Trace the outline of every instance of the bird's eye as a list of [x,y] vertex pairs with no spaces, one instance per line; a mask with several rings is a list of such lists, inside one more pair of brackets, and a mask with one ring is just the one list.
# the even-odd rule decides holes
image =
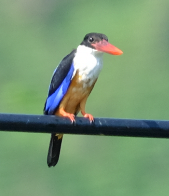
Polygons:
[[89,39],[88,39],[91,44],[94,40],[94,38],[93,37],[89,37]]

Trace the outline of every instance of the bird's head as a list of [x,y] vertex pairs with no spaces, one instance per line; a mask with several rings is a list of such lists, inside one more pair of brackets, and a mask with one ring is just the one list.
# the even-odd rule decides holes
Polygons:
[[90,33],[86,35],[83,40],[81,44],[79,45],[83,45],[85,46],[96,50],[102,52],[108,53],[114,55],[120,55],[124,53],[119,49],[108,42],[108,39],[106,35],[98,33]]

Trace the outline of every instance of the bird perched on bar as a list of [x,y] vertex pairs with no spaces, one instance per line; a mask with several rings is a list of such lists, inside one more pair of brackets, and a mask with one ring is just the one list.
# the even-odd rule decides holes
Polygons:
[[[87,99],[93,88],[96,82],[103,65],[103,53],[107,53],[113,55],[120,55],[124,52],[109,43],[106,35],[99,33],[88,33],[84,38],[80,45],[63,59],[55,70],[53,74],[44,108],[44,115],[54,115],[69,118],[72,123],[75,122],[75,116],[80,112],[85,118],[89,119],[90,123],[94,122],[94,117],[90,114],[85,111],[85,107]],[[52,133],[48,152],[47,163],[49,167],[56,165],[59,159],[60,152],[63,135],[64,134]]]

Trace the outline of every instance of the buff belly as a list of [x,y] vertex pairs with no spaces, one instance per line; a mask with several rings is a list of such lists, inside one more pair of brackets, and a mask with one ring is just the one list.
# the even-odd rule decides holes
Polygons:
[[85,100],[86,100],[94,86],[95,83],[97,79],[94,80],[88,79],[84,81],[85,80],[81,80],[81,75],[80,77],[78,70],[72,80],[67,92],[61,102],[58,109],[56,110],[55,115],[62,116],[59,111],[60,109],[64,109],[65,112],[70,113],[77,115],[78,113],[81,109],[86,109],[80,107],[82,102]]

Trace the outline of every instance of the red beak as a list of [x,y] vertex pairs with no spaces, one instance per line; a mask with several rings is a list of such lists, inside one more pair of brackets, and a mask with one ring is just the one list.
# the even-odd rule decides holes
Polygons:
[[94,46],[95,49],[102,52],[108,53],[114,55],[120,55],[124,53],[121,51],[121,50],[114,46],[110,44],[110,43],[103,39],[103,40],[97,43],[93,44],[90,45]]

